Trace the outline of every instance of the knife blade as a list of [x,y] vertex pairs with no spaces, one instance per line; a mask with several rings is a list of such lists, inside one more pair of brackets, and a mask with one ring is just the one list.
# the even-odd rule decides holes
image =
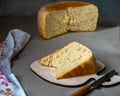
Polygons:
[[92,90],[98,87],[103,83],[110,79],[112,77],[117,74],[115,70],[113,70],[109,72],[97,80],[96,80],[92,83],[88,85],[86,85],[76,91],[69,95],[72,96],[82,96],[83,95],[90,90]]

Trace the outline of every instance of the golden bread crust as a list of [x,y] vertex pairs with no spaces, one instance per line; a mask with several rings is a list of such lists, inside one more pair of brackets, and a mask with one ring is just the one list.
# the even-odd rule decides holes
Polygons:
[[65,9],[70,8],[74,7],[75,8],[76,7],[80,7],[84,6],[88,5],[86,6],[90,5],[90,3],[84,2],[70,1],[72,2],[68,1],[63,1],[65,2],[61,2],[50,4],[46,4],[48,5],[44,6],[45,10],[49,11],[49,12],[63,10],[67,10]]
[[38,13],[37,19],[38,31],[42,37],[46,38],[45,27],[46,18],[45,20],[47,13],[44,11],[42,10],[41,9]]

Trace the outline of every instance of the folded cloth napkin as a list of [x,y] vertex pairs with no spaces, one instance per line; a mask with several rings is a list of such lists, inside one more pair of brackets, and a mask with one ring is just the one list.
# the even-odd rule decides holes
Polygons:
[[23,49],[28,42],[30,38],[30,35],[28,33],[21,31],[23,30],[16,29],[14,29],[10,31],[5,41],[1,43],[0,44],[0,96],[26,96],[25,92],[24,91],[24,90],[15,76],[12,72],[11,67],[11,62],[10,62],[13,57]]

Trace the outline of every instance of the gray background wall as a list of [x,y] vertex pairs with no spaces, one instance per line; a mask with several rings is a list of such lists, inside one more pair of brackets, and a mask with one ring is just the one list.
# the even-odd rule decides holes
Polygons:
[[[64,0],[0,0],[0,16],[36,16],[38,11],[42,5],[49,3],[61,1],[66,1]],[[99,8],[99,12],[100,16],[99,19],[104,21],[111,22],[120,22],[120,0],[75,0],[78,1],[85,1],[90,2],[94,4]],[[69,0],[65,0],[67,1]]]
[[54,2],[59,1],[61,0],[0,0],[0,15],[2,15],[7,16],[5,15],[10,16],[32,16],[36,15],[38,10],[39,10],[41,6],[45,4]]
[[[45,4],[54,2],[65,1],[65,0],[0,0],[0,15],[9,16],[32,16],[37,14],[37,12],[41,6]],[[97,3],[99,3],[99,0],[81,0],[81,1],[89,1],[90,2],[95,3],[97,6],[98,4]],[[78,0],[75,1],[80,1]],[[66,0],[67,1],[69,0]]]

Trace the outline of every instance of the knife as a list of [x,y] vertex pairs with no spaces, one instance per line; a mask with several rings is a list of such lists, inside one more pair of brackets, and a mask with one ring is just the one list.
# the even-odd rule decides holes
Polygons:
[[103,83],[110,79],[112,77],[117,74],[115,70],[113,70],[109,72],[97,80],[96,80],[92,83],[88,85],[86,85],[74,92],[69,95],[71,96],[82,96],[83,95],[90,90],[92,90],[98,87]]

